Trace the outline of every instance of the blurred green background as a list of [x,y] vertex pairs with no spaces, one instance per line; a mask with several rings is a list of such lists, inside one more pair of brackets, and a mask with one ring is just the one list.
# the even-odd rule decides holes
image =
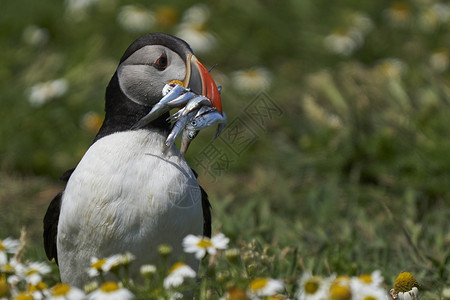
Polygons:
[[[400,271],[411,271],[431,294],[449,284],[450,246],[450,13],[449,2],[434,0],[388,1],[265,0],[200,2],[196,1],[141,1],[99,0],[35,1],[15,0],[0,3],[0,237],[18,236],[22,225],[27,228],[32,252],[41,258],[41,221],[50,200],[63,186],[57,179],[65,170],[75,167],[91,143],[102,121],[105,89],[123,52],[134,39],[147,32],[164,32],[174,34],[188,41],[201,61],[208,67],[218,64],[211,74],[223,88],[222,101],[230,123],[254,138],[237,153],[225,144],[227,137],[211,142],[213,130],[205,130],[195,141],[186,157],[193,168],[200,171],[200,180],[209,193],[213,207],[214,231],[222,231],[238,243],[254,240],[279,255],[279,264],[289,252],[307,268],[319,273],[334,272],[352,275],[380,268],[389,284]],[[248,112],[263,102],[277,108],[277,113],[267,116],[260,127]],[[205,158],[201,153],[214,144],[222,153],[206,168],[199,167]],[[221,169],[214,168],[221,156],[229,158]]]

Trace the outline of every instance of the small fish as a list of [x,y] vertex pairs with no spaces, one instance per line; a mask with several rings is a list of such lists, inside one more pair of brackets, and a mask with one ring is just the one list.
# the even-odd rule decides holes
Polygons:
[[197,135],[199,131],[208,127],[218,124],[218,127],[214,139],[218,137],[223,129],[226,127],[227,119],[225,113],[220,114],[215,108],[204,106],[199,109],[194,117],[186,124],[182,133],[181,145],[180,150],[180,154],[183,155],[186,153],[189,146],[192,141]]
[[180,134],[184,129],[189,120],[193,118],[197,112],[198,111],[193,111],[189,113],[189,114],[175,122],[171,131],[167,138],[165,143],[167,147],[171,147]]
[[156,104],[153,107],[149,113],[133,125],[131,129],[135,129],[143,127],[171,109],[176,107],[180,107],[189,102],[189,101],[194,98],[198,96],[182,86],[177,84],[174,86],[168,85],[167,84],[163,90],[164,97]]
[[217,111],[217,110],[213,109],[211,111],[198,115],[197,115],[187,124],[186,125],[186,129],[198,131],[214,125],[217,124],[223,124],[227,122],[227,119],[225,113],[221,114]]
[[180,154],[183,155],[186,153],[189,146],[193,139],[198,135],[199,131],[191,130],[189,130],[185,128],[182,133],[180,149]]
[[170,122],[171,121],[175,121],[179,119],[183,118],[191,112],[196,111],[200,108],[205,106],[209,106],[208,107],[212,105],[211,101],[207,98],[203,96],[198,96],[196,97],[191,99],[186,103],[185,107],[181,109],[176,113],[169,117]]

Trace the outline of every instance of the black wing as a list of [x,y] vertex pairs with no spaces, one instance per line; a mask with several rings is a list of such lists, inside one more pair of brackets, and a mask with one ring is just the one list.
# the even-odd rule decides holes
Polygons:
[[44,246],[47,257],[50,260],[55,259],[55,261],[58,265],[57,250],[57,238],[58,224],[60,212],[61,202],[63,191],[59,192],[51,202],[48,208],[44,218],[44,232],[43,236],[44,240]]
[[206,237],[211,238],[212,229],[211,222],[211,205],[208,199],[208,196],[204,189],[200,186],[202,199],[201,197],[202,204],[203,216],[203,235]]
[[[203,236],[210,238],[211,238],[212,231],[212,227],[211,222],[212,224],[211,213],[211,205],[208,199],[208,196],[205,190],[199,185],[199,186],[201,190],[201,196],[203,215]],[[191,168],[191,169],[194,174],[197,179],[198,175],[195,170]]]
[[[44,231],[43,235],[44,241],[44,248],[47,256],[49,260],[55,259],[55,261],[58,265],[57,250],[57,238],[58,224],[60,213],[61,203],[63,191],[62,191],[56,195],[51,202],[44,217]],[[63,174],[60,179],[67,182],[75,169],[70,169]]]

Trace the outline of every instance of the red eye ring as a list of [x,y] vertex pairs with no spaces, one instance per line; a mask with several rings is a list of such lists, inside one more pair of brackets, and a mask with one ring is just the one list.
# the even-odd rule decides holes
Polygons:
[[153,64],[157,69],[162,70],[166,69],[167,65],[167,58],[165,54],[162,54]]

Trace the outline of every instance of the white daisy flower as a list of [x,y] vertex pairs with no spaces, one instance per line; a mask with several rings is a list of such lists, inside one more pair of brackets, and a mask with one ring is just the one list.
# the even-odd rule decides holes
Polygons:
[[394,285],[394,289],[390,292],[394,299],[408,300],[415,299],[419,299],[419,292],[418,288],[419,285],[415,278],[408,272],[404,272],[399,274],[395,281]]
[[197,4],[184,11],[182,19],[183,24],[184,23],[192,23],[203,24],[209,19],[210,15],[210,11],[207,5],[203,4]]
[[210,239],[206,237],[196,236],[190,234],[183,239],[183,245],[185,253],[195,253],[195,258],[200,259],[204,257],[207,252],[212,255],[216,254],[218,249],[226,249],[228,244],[229,240],[224,234],[220,233]]
[[442,25],[446,24],[450,19],[450,5],[439,2],[429,6],[425,9],[421,10],[420,20],[420,24],[425,31],[432,31],[438,29]]
[[196,272],[190,267],[186,264],[181,262],[177,262],[179,263],[176,263],[170,268],[168,272],[168,276],[164,279],[164,286],[166,289],[170,289],[172,287],[176,287],[182,284],[185,278],[193,278],[196,276]]
[[42,28],[35,25],[28,25],[24,30],[22,36],[23,41],[29,45],[32,46],[42,46],[46,44],[48,42],[49,38],[49,33],[48,29]]
[[45,263],[41,262],[32,262],[27,265],[23,265],[19,266],[16,267],[17,273],[17,275],[21,278],[22,278],[28,283],[32,285],[36,285],[42,281],[42,276],[51,272],[51,268]]
[[402,61],[398,59],[392,58],[387,58],[379,61],[377,65],[375,67],[375,71],[379,73],[383,76],[389,79],[393,79],[401,77],[407,71],[407,67],[405,63]]
[[148,264],[146,265],[142,265],[140,268],[140,273],[145,276],[148,275],[152,275],[156,273],[157,269],[155,265],[152,265]]
[[14,275],[10,275],[9,277],[8,275],[7,282],[12,286],[16,286],[21,282],[21,278],[18,277],[20,276]]
[[248,289],[248,293],[251,298],[254,299],[258,297],[261,297],[272,296],[283,289],[284,285],[280,280],[276,280],[271,278],[256,278],[250,282]]
[[54,300],[81,300],[85,298],[85,293],[81,290],[77,288],[64,283],[60,283],[56,285],[50,290],[50,295],[47,299]]
[[431,66],[435,71],[439,72],[443,72],[449,69],[450,63],[450,57],[449,53],[447,49],[440,49],[432,53],[429,60]]
[[406,26],[410,23],[412,15],[412,11],[411,6],[407,1],[394,1],[389,8],[388,8],[383,12],[384,16],[386,19],[392,26],[397,27],[402,27]]
[[374,27],[374,25],[371,19],[366,15],[360,12],[353,12],[349,17],[350,20],[351,18],[352,27],[361,32],[362,33],[366,34],[371,31]]
[[365,274],[355,277],[351,278],[351,283],[352,289],[357,290],[360,288],[365,288],[369,286],[376,287],[380,287],[383,282],[383,278],[381,274],[381,271],[377,270],[375,271],[374,271],[370,274]]
[[173,293],[168,299],[170,300],[181,299],[185,298],[184,297],[184,295],[178,292]]
[[55,98],[60,97],[65,94],[68,88],[68,82],[64,79],[59,79],[51,81],[36,84],[30,88],[29,101],[31,105],[36,106],[40,106],[49,101]]
[[89,9],[94,6],[98,4],[99,0],[66,0],[66,11],[67,15],[74,19],[76,21],[80,21],[84,18],[85,18]]
[[110,281],[112,282],[106,282],[101,285],[100,288],[94,291],[88,295],[88,299],[91,300],[126,300],[133,299],[134,295],[128,290],[122,287],[120,287],[118,283],[114,282]]
[[12,275],[17,273],[19,271],[16,271],[24,268],[24,266],[20,263],[16,260],[17,259],[12,258],[5,264],[0,264],[0,272],[5,274]]
[[9,238],[3,239],[5,240],[0,240],[0,266],[5,265],[8,263],[8,259],[7,254],[10,253],[16,253],[20,247],[20,241],[7,237]]
[[41,282],[36,283],[38,284],[29,284],[27,288],[27,292],[28,292],[32,295],[35,300],[47,299],[49,294],[48,287],[45,283]]
[[125,29],[132,32],[145,32],[150,30],[154,26],[155,22],[155,18],[154,13],[142,7],[134,5],[128,5],[121,7],[117,18],[120,25]]
[[268,89],[270,85],[272,80],[272,76],[270,72],[266,69],[262,67],[255,67],[250,69],[235,71],[237,72],[232,73],[232,83],[234,87],[238,90],[242,92],[249,93],[254,93],[259,91]]
[[324,42],[325,47],[331,51],[338,54],[346,56],[350,56],[358,47],[358,42],[350,35],[348,31],[335,31],[335,32],[325,37]]
[[352,290],[350,284],[350,278],[341,276],[337,278],[330,284],[328,295],[329,294],[330,299],[350,300],[353,299],[352,296]]
[[109,269],[117,268],[121,266],[128,266],[134,259],[135,261],[135,257],[131,252],[127,252],[123,254],[117,254],[107,258],[106,260],[106,264]]
[[302,276],[299,283],[299,291],[298,300],[317,300],[328,299],[328,291],[330,286],[330,282],[335,279],[332,277],[324,279],[324,278],[318,276],[314,276],[309,272],[305,272]]
[[91,258],[91,264],[87,271],[90,277],[94,277],[100,275],[100,273],[104,273],[109,272],[117,260],[117,256],[112,256],[108,258],[102,258],[100,259],[95,257]]
[[176,33],[177,36],[187,41],[194,51],[202,53],[206,52],[210,50],[215,46],[216,42],[215,36],[206,29],[205,23],[209,19],[210,13],[209,8],[203,4],[199,4],[192,7],[185,11],[183,15],[181,24],[180,24]]
[[196,52],[201,53],[205,53],[209,51],[214,47],[216,43],[216,39],[214,35],[207,30],[205,24],[191,23],[181,23],[177,31],[176,35],[187,42],[192,48]]
[[364,287],[361,287],[358,289],[354,291],[354,297],[351,299],[358,300],[368,300],[366,299],[375,300],[384,300],[388,299],[388,295],[384,289],[378,286],[374,286],[368,285]]
[[419,291],[417,287],[413,287],[410,291],[404,292],[399,292],[396,299],[401,300],[414,300],[419,299]]
[[443,300],[450,300],[450,286],[445,287],[442,291],[441,296]]

